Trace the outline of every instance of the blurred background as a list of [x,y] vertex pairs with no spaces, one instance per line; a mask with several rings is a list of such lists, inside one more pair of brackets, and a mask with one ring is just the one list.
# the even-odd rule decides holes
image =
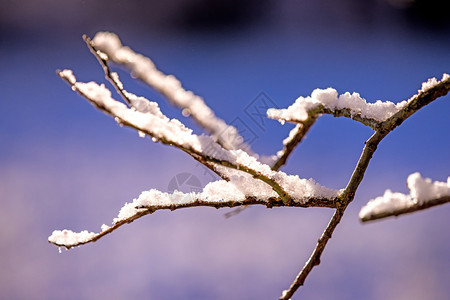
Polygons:
[[[119,126],[109,117],[97,111],[56,76],[56,69],[71,68],[80,81],[105,82],[102,70],[81,39],[83,33],[92,37],[98,30],[118,33],[124,44],[152,58],[163,72],[177,76],[185,87],[201,95],[220,117],[239,126],[257,153],[275,154],[292,125],[256,118],[250,113],[261,97],[279,107],[288,107],[298,96],[307,96],[316,88],[335,87],[340,93],[357,91],[371,103],[379,99],[396,102],[407,99],[418,91],[423,81],[450,72],[450,20],[447,1],[382,0],[298,1],[235,1],[173,0],[159,1],[71,0],[1,0],[0,5],[0,210],[0,299],[276,299],[290,284],[309,256],[332,213],[329,209],[269,209],[253,207],[229,219],[223,217],[228,210],[201,208],[155,213],[124,227],[95,243],[60,253],[46,240],[54,229],[99,231],[102,223],[110,224],[122,205],[151,187],[168,192],[177,182],[181,190],[204,185],[215,178],[182,152],[138,137],[136,132]],[[376,152],[355,199],[324,253],[321,265],[314,270],[294,299],[448,299],[450,272],[449,205],[398,218],[363,225],[358,222],[358,212],[367,201],[384,193],[384,189],[407,193],[406,177],[416,171],[435,180],[446,181],[450,168],[450,117],[450,98],[446,96],[425,107],[387,137]],[[345,187],[371,129],[350,120],[323,116],[310,131],[307,138],[296,150],[283,170],[334,188]],[[153,91],[121,71],[120,75],[128,90],[159,102],[163,112],[184,122],[198,133],[199,128]],[[183,184],[184,172],[193,180]]]

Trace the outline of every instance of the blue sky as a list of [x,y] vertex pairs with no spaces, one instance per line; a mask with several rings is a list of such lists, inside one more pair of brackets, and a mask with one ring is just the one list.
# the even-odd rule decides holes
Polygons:
[[[324,209],[275,209],[251,208],[230,219],[223,218],[224,211],[203,208],[157,213],[129,225],[94,244],[60,253],[46,241],[53,229],[65,229],[98,231],[103,223],[109,224],[122,206],[147,189],[156,188],[165,191],[171,179],[179,173],[192,173],[205,185],[211,178],[191,158],[177,150],[139,138],[136,132],[119,126],[110,118],[97,111],[56,76],[56,69],[71,68],[81,81],[104,81],[101,69],[82,41],[81,33],[93,34],[99,30],[115,30],[128,46],[151,57],[162,71],[176,75],[186,87],[201,95],[220,117],[230,122],[238,118],[255,133],[253,148],[259,153],[274,154],[292,126],[269,120],[260,128],[245,114],[245,109],[262,91],[280,107],[287,107],[299,96],[308,96],[314,88],[334,87],[340,92],[357,92],[369,101],[384,100],[399,102],[415,94],[424,80],[450,72],[450,63],[448,31],[440,32],[397,23],[377,21],[368,28],[354,22],[338,26],[314,23],[293,27],[294,23],[273,21],[222,32],[169,30],[158,24],[148,32],[137,25],[119,26],[113,20],[62,25],[67,31],[41,27],[4,27],[0,47],[1,118],[0,123],[0,208],[4,215],[0,221],[0,297],[11,299],[145,298],[156,299],[274,299],[288,286],[311,252],[332,211]],[[408,216],[362,226],[357,219],[358,210],[370,199],[380,195],[388,188],[406,193],[406,176],[417,171],[435,180],[445,181],[450,171],[449,151],[450,103],[447,95],[424,108],[389,135],[380,145],[352,204],[324,254],[321,265],[314,271],[296,296],[308,299],[384,299],[388,298],[443,299],[448,293],[450,238],[448,231],[449,205]],[[344,188],[371,129],[350,120],[325,116],[316,123],[283,170],[334,188]],[[154,92],[120,72],[127,89],[158,101],[166,115],[178,118],[198,132],[199,128]]]

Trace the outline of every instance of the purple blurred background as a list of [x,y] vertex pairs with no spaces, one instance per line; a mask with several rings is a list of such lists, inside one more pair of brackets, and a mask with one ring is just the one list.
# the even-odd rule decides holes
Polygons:
[[[106,30],[117,33],[125,44],[151,57],[160,69],[178,77],[185,87],[201,95],[220,117],[230,122],[237,120],[253,134],[252,146],[259,153],[274,154],[292,127],[267,119],[260,128],[244,111],[262,91],[280,107],[286,107],[299,96],[308,96],[314,88],[335,87],[340,93],[357,91],[369,101],[383,100],[402,101],[416,93],[423,81],[450,72],[450,19],[445,1],[382,0],[308,1],[180,1],[61,1],[1,0],[0,5],[0,146],[0,299],[275,299],[287,288],[308,257],[332,213],[326,209],[269,209],[253,207],[230,219],[223,218],[226,211],[201,208],[155,213],[129,225],[93,244],[61,253],[46,240],[54,229],[99,231],[102,223],[110,224],[122,205],[150,187],[167,191],[169,182],[179,173],[191,173],[204,185],[213,178],[181,151],[137,137],[137,132],[119,126],[110,118],[98,112],[56,76],[56,69],[72,68],[80,81],[104,81],[101,69],[82,41],[81,35]],[[407,192],[405,181],[408,175],[416,171],[435,180],[445,181],[450,171],[450,117],[450,99],[447,95],[420,111],[387,137],[375,155],[353,203],[324,253],[321,265],[314,270],[294,299],[447,299],[450,292],[450,242],[448,205],[411,215],[364,225],[358,222],[358,210],[370,199],[380,195],[388,188],[400,192]],[[324,116],[313,127],[304,143],[298,147],[283,170],[334,188],[345,186],[371,130],[351,120]],[[178,118],[199,133],[199,128],[154,92],[121,71],[121,78],[128,90],[158,101],[166,115]]]

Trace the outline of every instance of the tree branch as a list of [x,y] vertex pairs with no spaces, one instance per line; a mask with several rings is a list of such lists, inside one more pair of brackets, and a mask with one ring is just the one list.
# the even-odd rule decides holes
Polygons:
[[290,299],[292,295],[296,292],[299,287],[303,285],[307,277],[315,266],[319,265],[320,261],[321,255],[333,233],[340,221],[347,207],[354,198],[356,189],[363,178],[366,169],[376,149],[378,144],[383,138],[377,131],[372,136],[366,143],[356,167],[349,182],[344,190],[336,200],[336,204],[337,208],[327,227],[326,228],[319,239],[309,259],[296,278],[288,290],[284,290],[279,300],[285,300]]
[[383,130],[387,130],[391,131],[400,125],[408,118],[416,112],[425,106],[429,104],[438,98],[444,96],[448,94],[450,90],[450,75],[444,74],[440,82],[434,78],[430,79],[425,83],[422,84],[422,88],[417,94],[412,97],[407,101],[408,105],[388,119],[378,126]]
[[[269,166],[261,163],[241,150],[226,150],[219,145],[209,136],[198,136],[176,119],[170,120],[160,112],[159,107],[156,113],[143,113],[127,108],[124,104],[113,99],[109,90],[93,82],[85,83],[77,82],[71,70],[65,70],[58,73],[72,88],[100,110],[110,115],[121,125],[130,127],[150,136],[164,144],[175,146],[187,153],[201,162],[208,162],[245,172],[266,183],[281,197],[286,205],[290,205],[295,201],[300,201],[304,198],[310,197],[304,193],[317,193],[321,195],[336,197],[339,192],[319,185],[311,180],[300,179],[296,176],[288,175],[283,172],[271,170]],[[305,190],[305,185],[310,187]]]
[[[374,129],[378,126],[380,122],[374,118],[366,117],[362,117],[360,112],[355,112],[355,110],[351,108],[330,108],[320,104],[315,107],[310,109],[307,111],[309,116],[314,115],[328,114],[337,117],[346,117],[361,123]],[[284,117],[282,113],[279,115],[275,114],[275,110],[270,111],[269,117],[273,119],[284,121],[292,123],[303,123],[303,118],[301,117],[289,116],[291,117]]]
[[408,195],[400,193],[393,193],[389,190],[386,190],[383,196],[370,200],[361,210],[359,214],[360,220],[363,222],[379,219],[391,216],[396,216],[417,211],[450,202],[450,176],[447,182],[432,181],[430,178],[422,178],[421,174],[417,172],[408,176],[407,183],[410,192]]
[[217,117],[201,98],[190,91],[185,90],[178,79],[172,75],[166,75],[157,69],[155,65],[149,58],[135,52],[128,47],[123,46],[118,36],[112,33],[104,32],[98,32],[94,38],[91,44],[101,51],[107,54],[112,61],[129,69],[134,76],[163,95],[171,103],[182,109],[185,114],[193,118],[197,123],[208,131],[217,141],[221,145],[226,149],[240,149],[245,151],[251,155],[254,155],[249,145],[245,143],[243,138],[235,127],[226,123],[225,121]]
[[[288,290],[284,291],[280,299],[289,299],[305,281],[315,266],[319,265],[322,253],[349,205],[353,200],[370,162],[380,142],[393,130],[421,108],[450,91],[450,76],[445,74],[440,82],[433,78],[424,83],[418,93],[408,100],[399,103],[385,102],[368,103],[356,93],[338,95],[336,90],[329,88],[324,90],[316,89],[306,98],[301,97],[285,110],[268,109],[268,116],[277,120],[298,123],[284,142],[284,148],[278,154],[278,159],[271,168],[242,150],[232,150],[243,147],[236,128],[217,118],[201,98],[184,89],[174,76],[164,74],[156,68],[151,60],[123,46],[116,35],[108,33],[98,33],[93,41],[85,36],[85,41],[104,69],[106,77],[132,109],[113,99],[109,90],[93,82],[79,83],[69,69],[57,73],[76,91],[96,107],[114,118],[119,124],[130,127],[150,136],[153,140],[179,148],[226,179],[208,184],[201,193],[182,193],[177,191],[171,194],[153,190],[143,192],[139,197],[123,207],[111,227],[103,225],[100,234],[84,231],[77,233],[68,230],[56,231],[49,237],[49,242],[67,249],[94,241],[128,223],[157,210],[204,206],[219,208],[252,205],[309,207],[313,206],[335,208],[335,212],[319,239],[310,257]],[[277,171],[284,164],[295,147],[302,139],[320,114],[348,117],[374,129],[373,135],[366,141],[360,157],[344,190],[337,191],[321,186],[311,179],[307,180]],[[178,120],[167,118],[160,110],[158,104],[124,90],[117,74],[111,71],[108,65],[108,58],[129,68],[133,74],[161,93],[170,101],[188,113],[214,137],[195,135]],[[395,194],[382,196],[391,199],[401,199],[402,206],[391,211],[389,216],[403,214],[450,202],[450,187],[434,183],[427,179],[423,180],[417,172],[408,178],[411,195]],[[380,218],[388,216],[384,210],[370,211],[369,218]],[[232,141],[223,133],[228,130],[234,133]]]
[[450,202],[450,196],[446,196],[437,198],[421,203],[417,203],[411,202],[410,206],[390,211],[382,211],[375,213],[370,214],[360,217],[361,222],[368,222],[385,218],[390,217],[396,217],[405,214],[413,213],[433,207],[445,204]]
[[275,162],[272,167],[273,170],[278,170],[286,163],[288,158],[297,145],[301,142],[317,119],[317,115],[311,115],[308,119],[302,122],[297,124],[295,128],[291,130],[288,138],[283,141],[284,148],[276,154],[278,158]]
[[289,299],[304,282],[314,267],[319,264],[321,255],[335,229],[339,223],[348,205],[353,201],[357,189],[363,178],[370,161],[380,142],[393,130],[404,121],[424,106],[430,103],[438,98],[447,94],[450,89],[450,76],[445,74],[440,82],[433,82],[433,84],[420,90],[418,95],[413,96],[402,109],[377,126],[377,130],[366,142],[358,162],[346,187],[337,199],[337,208],[327,227],[320,238],[308,261],[297,276],[289,289],[284,291],[280,299]]
[[117,73],[112,72],[108,64],[109,56],[108,58],[107,54],[97,49],[94,45],[92,41],[87,35],[83,35],[83,39],[88,47],[91,53],[95,56],[102,67],[105,73],[105,77],[113,86],[116,90],[119,95],[123,98],[128,105],[132,107],[132,102],[129,98],[126,91],[123,89],[123,85],[120,81]]
[[297,276],[292,284],[288,290],[283,291],[282,296],[278,299],[283,300],[287,300],[291,298],[298,289],[299,287],[303,285],[307,277],[315,266],[319,265],[321,256],[328,242],[331,238],[333,233],[337,226],[340,222],[343,216],[346,207],[341,207],[336,210],[334,214],[326,228],[320,237],[310,257],[300,272]]
[[[210,182],[201,193],[184,193],[177,191],[171,194],[161,192],[153,189],[142,193],[137,199],[134,199],[132,203],[128,203],[121,209],[117,218],[115,218],[111,227],[103,225],[101,233],[88,233],[87,231],[75,232],[68,230],[57,230],[48,238],[49,242],[59,247],[64,247],[68,249],[92,242],[94,242],[124,225],[132,222],[148,214],[151,214],[158,210],[175,210],[183,208],[196,207],[212,207],[217,209],[226,207],[231,208],[252,205],[263,205],[268,208],[286,206],[281,197],[277,197],[268,196],[263,189],[258,189],[259,193],[255,193],[253,190],[247,191],[238,189],[234,183],[223,181]],[[325,207],[334,208],[336,203],[335,199],[320,198],[310,198],[302,202],[293,202],[290,206],[299,207]],[[256,185],[258,181],[253,179]]]
[[269,118],[276,119],[282,123],[286,122],[301,123],[312,116],[317,116],[323,114],[330,114],[336,117],[344,116],[359,122],[376,130],[379,124],[393,115],[404,107],[408,103],[405,101],[395,104],[388,101],[384,102],[378,101],[375,103],[368,103],[357,93],[346,93],[339,95],[335,89],[329,88],[325,89],[316,89],[307,97],[299,97],[290,107],[283,109],[268,109],[267,114]]
[[[155,109],[153,103],[149,101],[143,97],[139,97],[125,90],[122,83],[119,78],[118,73],[112,72],[108,64],[108,56],[104,53],[96,48],[93,42],[87,35],[83,35],[83,39],[86,43],[92,54],[96,57],[103,69],[105,74],[105,78],[111,83],[118,93],[124,100],[128,105],[134,108],[138,111],[143,113],[154,112]],[[201,163],[203,163],[207,168],[211,170],[223,179],[228,181],[230,179],[220,172],[217,171],[213,163],[205,161]],[[193,157],[199,161],[199,157],[195,156]]]

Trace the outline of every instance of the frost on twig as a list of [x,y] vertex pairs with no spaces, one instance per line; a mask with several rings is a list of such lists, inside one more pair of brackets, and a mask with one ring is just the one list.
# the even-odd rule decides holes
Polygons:
[[109,59],[116,63],[124,66],[130,70],[134,76],[165,96],[171,103],[183,109],[183,114],[191,116],[196,122],[204,128],[226,149],[241,149],[252,155],[253,155],[249,145],[245,143],[243,138],[235,127],[231,125],[227,125],[226,122],[216,116],[212,110],[206,105],[202,98],[183,88],[181,83],[174,75],[167,75],[158,70],[151,59],[133,51],[130,47],[123,46],[119,38],[116,34],[107,32],[98,32],[90,44],[94,47],[107,55]]
[[[112,226],[103,225],[100,233],[94,233],[85,231],[79,232],[74,232],[70,230],[55,230],[48,239],[50,243],[60,247],[65,247],[68,249],[95,241],[119,228],[123,225],[131,222],[145,215],[150,214],[158,210],[173,210],[183,208],[200,206],[207,207],[221,208],[226,207],[236,207],[246,205],[264,205],[267,207],[284,206],[282,199],[267,185],[261,181],[253,178],[249,176],[244,175],[232,177],[230,181],[221,180],[210,183],[199,193],[185,193],[177,191],[171,194],[159,191],[154,189],[142,192],[138,198],[134,199],[132,203],[126,203],[121,209],[118,215],[113,221]],[[300,180],[292,183],[292,188],[301,191],[302,197],[297,191],[299,198],[294,201],[292,206],[303,207],[317,206],[334,208],[335,199],[339,192],[323,187],[311,180]]]
[[362,222],[365,222],[388,217],[414,212],[435,206],[450,202],[450,176],[446,182],[433,181],[430,179],[421,177],[420,173],[417,172],[408,176],[407,183],[410,194],[394,193],[389,189],[385,191],[384,195],[371,200],[362,208],[359,214],[359,217]]

